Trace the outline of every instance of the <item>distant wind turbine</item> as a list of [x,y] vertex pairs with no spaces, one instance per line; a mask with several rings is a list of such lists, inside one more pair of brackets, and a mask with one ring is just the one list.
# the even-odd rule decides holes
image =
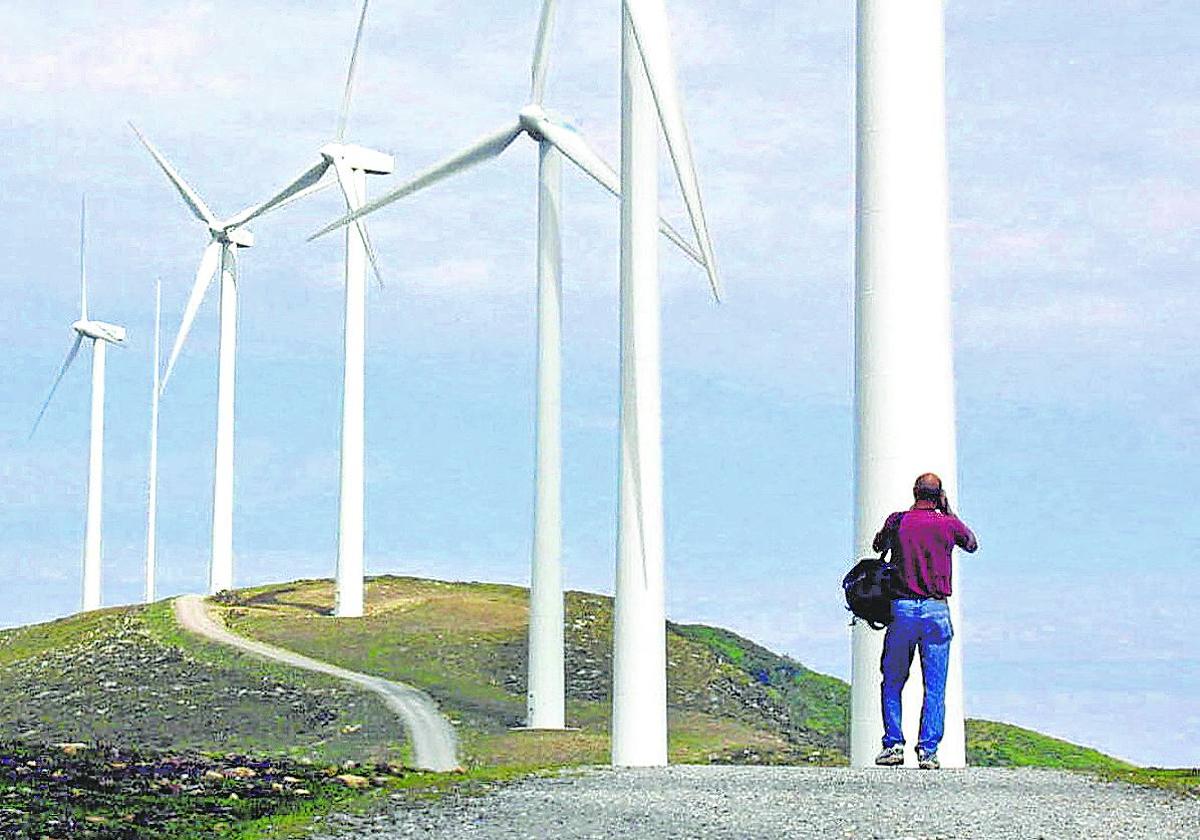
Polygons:
[[658,163],[659,125],[663,131],[714,294],[719,289],[715,263],[681,104],[671,52],[668,19],[663,0],[623,0],[622,79],[621,349],[620,470],[613,657],[612,764],[620,766],[658,766],[667,764],[666,665],[661,405],[661,307],[657,251]]
[[[564,694],[561,490],[561,164],[563,155],[616,197],[621,195],[620,177],[574,126],[543,108],[553,26],[558,0],[544,0],[532,63],[530,102],[518,112],[516,120],[474,142],[471,146],[423,171],[404,184],[316,232],[314,239],[412,194],[500,155],[523,133],[539,145],[538,236],[538,339],[535,506],[530,611],[527,727],[538,729],[561,729],[565,725]],[[700,265],[706,264],[700,252],[655,212],[655,228]],[[715,274],[709,273],[713,294],[719,294]]]
[[[237,249],[252,247],[255,238],[242,226],[268,211],[287,203],[277,196],[261,204],[248,208],[224,221],[219,220],[197,193],[143,134],[131,123],[131,127],[196,218],[206,226],[210,241],[204,250],[179,330],[160,384],[160,392],[165,389],[207,290],[215,273],[221,274],[220,295],[217,427],[212,522],[212,551],[210,569],[210,592],[215,593],[233,587],[233,527],[234,378],[235,374],[237,311]],[[322,186],[314,185],[289,197],[295,199]]]
[[[364,220],[356,220],[355,231],[346,231],[344,337],[344,370],[338,546],[335,601],[335,615],[341,617],[361,617],[364,609],[364,481],[365,327],[366,261],[370,261],[378,281],[383,281]],[[363,0],[334,140],[318,150],[319,160],[267,203],[273,205],[321,187],[327,174],[333,172],[349,211],[360,209],[366,201],[366,176],[388,174],[394,170],[394,158],[383,153],[344,142],[353,88],[369,0]]]
[[85,539],[84,544],[82,609],[86,611],[98,609],[101,605],[102,508],[105,369],[106,348],[108,344],[123,345],[126,339],[126,328],[89,319],[85,240],[86,220],[86,199],[81,201],[80,254],[81,316],[72,326],[77,335],[30,432],[32,438],[43,418],[58,387],[76,357],[85,338],[93,341],[90,446]]

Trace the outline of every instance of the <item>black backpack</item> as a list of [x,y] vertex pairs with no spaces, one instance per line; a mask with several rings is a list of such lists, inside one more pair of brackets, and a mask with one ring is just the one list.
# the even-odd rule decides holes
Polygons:
[[[893,534],[893,545],[886,548],[879,557],[871,557],[859,560],[844,578],[842,583],[847,607],[855,616],[867,622],[873,629],[880,630],[892,622],[892,602],[894,590],[892,582],[893,568],[887,559],[889,552],[895,556],[895,534]],[[898,532],[899,521],[895,527]]]

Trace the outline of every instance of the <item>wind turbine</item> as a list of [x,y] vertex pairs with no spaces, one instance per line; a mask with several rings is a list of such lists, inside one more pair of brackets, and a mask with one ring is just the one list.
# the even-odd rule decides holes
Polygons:
[[[364,601],[364,482],[365,329],[366,261],[370,261],[377,278],[382,283],[377,261],[364,221],[355,220],[356,231],[347,230],[346,237],[344,335],[344,371],[341,452],[338,555],[336,578],[335,615],[339,617],[362,617]],[[390,174],[394,168],[393,158],[387,154],[344,142],[353,87],[369,0],[363,0],[334,140],[318,150],[319,160],[270,201],[283,202],[320,187],[327,173],[332,170],[350,212],[361,208],[366,200],[366,176]]]
[[156,283],[156,305],[152,381],[150,451],[148,474],[148,513],[145,570],[145,603],[151,603],[155,600],[156,590],[156,543],[159,409],[161,383],[160,379],[161,309],[161,278]]
[[[957,483],[945,105],[945,29],[943,0],[929,0],[900,4],[885,0],[857,0],[856,380],[855,537],[858,550],[869,550],[873,536],[888,513],[907,503],[914,476],[936,471],[953,499]],[[859,622],[852,628],[851,765],[870,766],[882,740],[879,676],[882,634]],[[953,644],[945,696],[945,735],[938,752],[943,767],[963,767],[966,763],[961,645]],[[902,697],[904,709],[920,709],[922,679],[914,672]],[[960,582],[956,563],[950,607],[953,626],[961,633]],[[907,742],[915,745],[918,714],[906,714]]]
[[[620,176],[594,150],[577,128],[543,107],[552,33],[558,0],[544,0],[532,62],[530,99],[514,121],[474,142],[469,148],[428,168],[404,184],[314,234],[315,238],[501,154],[523,133],[539,145],[538,214],[538,339],[535,504],[530,606],[527,726],[532,729],[562,729],[565,724],[564,695],[561,491],[561,165],[563,155],[619,199],[621,192]],[[655,228],[703,267],[706,263],[700,253],[666,222],[654,210]],[[709,273],[714,296],[719,294],[715,274]]]
[[237,310],[237,250],[253,246],[253,234],[242,226],[260,215],[323,187],[316,183],[248,208],[224,221],[219,220],[198,194],[144,135],[130,122],[131,128],[173,185],[194,216],[205,225],[211,241],[204,250],[179,330],[160,384],[160,392],[164,391],[214,274],[220,274],[218,394],[212,525],[212,551],[210,567],[210,592],[214,593],[233,587],[233,528],[234,377],[235,373]]
[[90,446],[83,570],[82,610],[88,611],[101,607],[101,583],[103,452],[106,348],[108,344],[123,345],[126,339],[126,331],[124,327],[89,319],[85,248],[86,198],[81,201],[80,254],[81,316],[72,326],[76,337],[30,432],[32,439],[58,387],[77,355],[84,340],[93,341]]
[[621,369],[620,466],[616,586],[614,608],[612,763],[619,766],[661,766],[667,764],[666,663],[661,415],[661,306],[656,235],[658,196],[658,130],[661,125],[710,282],[718,290],[715,261],[703,209],[671,54],[668,20],[663,0],[623,0],[622,55]]

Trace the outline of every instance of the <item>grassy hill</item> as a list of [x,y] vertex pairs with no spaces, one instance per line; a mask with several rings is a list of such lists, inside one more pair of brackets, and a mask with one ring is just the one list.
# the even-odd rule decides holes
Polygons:
[[[524,718],[527,591],[511,586],[383,577],[370,580],[364,619],[333,620],[331,581],[302,581],[226,593],[216,600],[234,631],[328,661],[413,684],[433,695],[458,727],[467,774],[443,778],[404,770],[409,753],[401,725],[375,697],[313,673],[267,664],[183,633],[175,624],[170,603],[111,609],[0,633],[0,836],[160,837],[282,837],[323,813],[419,796],[450,786],[480,785],[539,767],[608,762],[612,599],[579,591],[567,594],[567,720],[576,730],[550,734],[512,731]],[[846,764],[849,686],[718,627],[668,624],[668,692],[672,762]],[[969,761],[974,765],[1037,766],[1097,771],[1113,778],[1195,792],[1200,778],[1186,771],[1145,771],[1086,748],[1006,724],[971,720],[967,725]],[[371,782],[368,790],[352,790],[337,779],[348,772]]]
[[[584,592],[568,592],[566,616],[568,722],[581,731],[549,735],[511,732],[524,718],[527,591],[519,587],[382,577],[369,583],[367,615],[362,620],[338,621],[329,618],[334,593],[330,581],[306,581],[239,591],[224,598],[227,622],[238,632],[349,667],[409,682],[431,693],[460,724],[467,760],[473,764],[605,762],[608,754],[607,724],[610,711],[612,599]],[[726,630],[706,626],[668,624],[668,692],[671,760],[710,763],[847,763],[849,685],[819,673]],[[998,722],[968,721],[968,754],[971,764],[1117,770],[1130,765],[1089,749]]]
[[[148,606],[110,609],[50,623],[0,632],[0,738],[30,743],[97,742],[128,749],[252,752],[320,763],[352,761],[403,762],[409,754],[395,719],[376,698],[318,675],[266,664],[191,637],[176,627],[167,601]],[[331,581],[300,581],[226,593],[219,601],[229,625],[237,632],[348,667],[408,682],[429,692],[458,725],[465,759],[471,767],[604,763],[608,756],[612,599],[579,591],[567,594],[567,721],[579,731],[559,733],[514,732],[524,719],[527,591],[513,586],[382,577],[368,583],[368,615],[355,621],[330,618],[333,594]],[[718,627],[668,624],[668,689],[671,760],[706,763],[846,763],[849,686]],[[1116,771],[1130,766],[1095,751],[1000,722],[968,721],[968,757],[973,765],[1040,766]]]

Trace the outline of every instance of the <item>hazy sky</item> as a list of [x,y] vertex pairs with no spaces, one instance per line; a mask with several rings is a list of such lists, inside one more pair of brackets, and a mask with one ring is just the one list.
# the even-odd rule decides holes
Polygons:
[[[1200,6],[1188,1],[961,2],[948,4],[948,80],[962,511],[984,545],[962,571],[968,713],[1028,725],[1150,764],[1200,764],[1200,659],[1190,638],[1200,533],[1194,477],[1200,467],[1200,378],[1195,360],[1200,199]],[[0,55],[0,326],[5,358],[0,370],[0,627],[66,615],[78,605],[87,453],[88,363],[76,364],[32,443],[27,431],[69,344],[78,308],[78,196],[88,193],[92,316],[129,326],[130,348],[109,353],[104,598],[109,605],[137,600],[142,579],[154,278],[163,278],[167,338],[173,337],[206,236],[124,124],[133,118],[221,216],[262,199],[303,169],[333,133],[358,2],[64,2],[45,6],[1,0],[7,45]],[[702,272],[664,248],[664,391],[669,615],[726,625],[829,673],[849,673],[849,643],[838,583],[852,555],[853,2],[669,0],[686,109],[728,301],[712,305]],[[535,146],[521,140],[502,159],[371,219],[388,284],[370,292],[368,351],[368,570],[524,583],[532,504]],[[340,208],[331,192],[253,224],[258,244],[242,254],[235,538],[239,584],[331,575],[335,558],[342,301],[340,237],[304,241]],[[376,0],[371,8],[349,139],[394,153],[399,175],[413,172],[513,118],[525,101],[539,0]],[[617,205],[588,179],[565,175],[566,559],[569,587],[611,591],[614,564],[618,370]],[[209,296],[162,406],[160,560],[164,595],[205,586],[214,430],[216,295]],[[618,4],[562,0],[546,104],[575,120],[613,163],[619,158]],[[687,227],[663,154],[664,212]]]

